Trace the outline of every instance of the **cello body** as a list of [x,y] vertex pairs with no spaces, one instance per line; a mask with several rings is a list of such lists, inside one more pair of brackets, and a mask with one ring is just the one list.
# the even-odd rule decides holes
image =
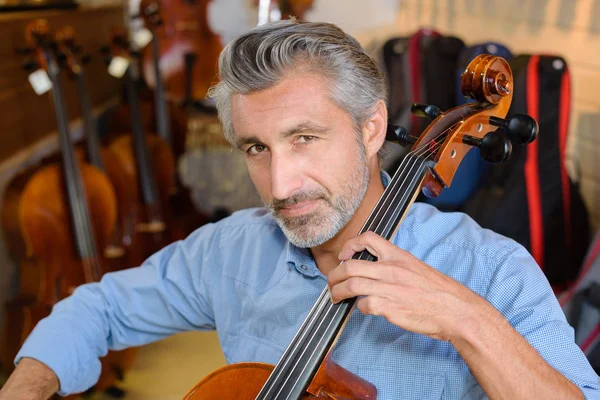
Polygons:
[[[183,400],[210,400],[214,399],[233,400],[254,400],[257,396],[274,369],[273,365],[262,363],[239,363],[224,367],[207,376],[189,391]],[[377,396],[377,390],[372,384],[344,369],[327,357],[302,399],[355,400],[374,400]]]
[[[6,325],[11,328],[4,330],[2,360],[5,372],[10,373],[13,369],[13,361],[21,345],[39,321],[49,315],[52,308],[55,303],[71,294],[76,287],[86,282],[83,263],[76,252],[71,229],[70,211],[64,191],[63,175],[59,164],[51,164],[33,172],[28,172],[19,176],[10,184],[5,193],[2,220],[5,234],[14,259],[19,260],[19,292],[16,298],[6,305]],[[80,170],[88,198],[90,214],[98,247],[102,248],[111,238],[115,225],[117,204],[112,186],[107,177],[94,167],[80,162]],[[113,383],[106,382],[103,386],[109,386]],[[101,380],[99,387],[104,384]]]

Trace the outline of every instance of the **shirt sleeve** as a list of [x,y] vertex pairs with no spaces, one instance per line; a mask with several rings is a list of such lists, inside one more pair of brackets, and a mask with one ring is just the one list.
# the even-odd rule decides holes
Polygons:
[[486,299],[499,310],[516,330],[526,339],[551,366],[579,387],[588,399],[600,399],[600,379],[588,362],[586,357],[574,341],[574,330],[568,323],[546,277],[530,254],[521,245],[516,245],[493,275]]
[[177,332],[214,329],[214,320],[208,293],[209,289],[206,276],[210,267],[205,265],[216,262],[206,255],[214,235],[213,225],[206,225],[193,233],[184,241],[175,242],[155,254],[138,267],[104,275],[100,282],[81,285],[68,297],[55,305],[50,316],[40,321],[26,340],[15,359],[15,364],[25,356],[41,361],[56,373],[60,384],[59,395],[65,395],[85,391],[97,382],[101,368],[99,357],[105,356],[109,349],[119,350],[156,341]]

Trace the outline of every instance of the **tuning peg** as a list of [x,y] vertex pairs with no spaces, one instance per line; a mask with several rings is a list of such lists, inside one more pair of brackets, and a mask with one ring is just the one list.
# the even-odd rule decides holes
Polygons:
[[493,163],[500,163],[508,159],[512,150],[512,144],[501,131],[488,132],[482,139],[468,135],[463,136],[462,142],[472,146],[478,147],[480,150],[481,157],[488,162]]
[[489,123],[506,131],[512,143],[517,144],[528,144],[535,140],[539,131],[539,127],[535,119],[525,114],[517,114],[508,119],[504,119],[495,117],[490,117]]
[[386,135],[386,140],[399,143],[403,146],[408,146],[414,144],[417,140],[417,138],[410,136],[408,130],[401,126],[397,126],[388,124]]
[[411,107],[411,113],[416,116],[433,120],[438,117],[441,113],[440,108],[434,105],[426,105],[417,103],[413,103]]
[[102,45],[101,47],[100,45],[99,51],[101,54],[105,54],[105,55],[110,53],[110,47],[107,45]]
[[39,68],[39,64],[35,61],[31,59],[27,60],[25,60],[22,65],[24,69],[28,72],[31,72]]

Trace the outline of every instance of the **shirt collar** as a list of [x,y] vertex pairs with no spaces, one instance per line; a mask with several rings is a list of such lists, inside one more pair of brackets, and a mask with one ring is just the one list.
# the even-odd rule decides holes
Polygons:
[[[317,267],[315,262],[308,248],[300,248],[287,241],[286,246],[286,258],[287,264],[290,269],[294,269],[305,276],[309,277],[324,276]],[[391,179],[389,174],[382,170],[380,174],[383,185],[387,187]]]

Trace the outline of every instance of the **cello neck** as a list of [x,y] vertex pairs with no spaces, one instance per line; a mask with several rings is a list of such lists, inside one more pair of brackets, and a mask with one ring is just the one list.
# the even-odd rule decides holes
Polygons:
[[68,116],[60,78],[60,70],[57,64],[55,56],[51,50],[46,49],[45,53],[48,64],[48,72],[53,86],[52,93],[58,129],[60,149],[62,158],[62,168],[66,193],[70,214],[76,253],[83,262],[86,281],[90,282],[99,280],[101,273],[98,262],[98,253],[89,215],[85,191],[68,128]]
[[[336,304],[331,303],[328,287],[326,287],[276,366],[256,399],[267,400],[300,399],[304,394],[310,383],[347,321],[356,303],[356,298],[348,299]],[[382,196],[359,233],[371,231],[388,240],[392,239],[419,191],[426,175],[434,163],[409,153],[388,185]],[[365,250],[354,255],[354,259],[375,261],[374,257]]]
[[81,68],[76,75],[76,82],[78,95],[82,114],[83,124],[82,123],[85,140],[86,153],[89,163],[103,171],[104,168],[100,151],[100,146],[98,140],[96,127],[93,120],[91,110],[91,104],[84,70]]
[[196,54],[192,52],[189,52],[184,55],[185,75],[184,73],[185,83],[185,91],[184,100],[183,104],[186,109],[192,109],[194,105],[193,93],[192,89],[193,85],[193,72],[194,64],[196,61]]
[[155,207],[158,203],[158,194],[149,154],[148,146],[143,128],[138,92],[130,65],[125,74],[125,77],[128,101],[131,109],[133,143],[134,153],[140,189],[143,203],[148,206]]
[[160,70],[158,41],[155,34],[152,40],[152,52],[153,66],[155,81],[155,91],[154,93],[157,112],[157,129],[159,136],[163,138],[170,146],[171,144],[171,136],[168,111],[166,103],[164,86],[162,79]]

